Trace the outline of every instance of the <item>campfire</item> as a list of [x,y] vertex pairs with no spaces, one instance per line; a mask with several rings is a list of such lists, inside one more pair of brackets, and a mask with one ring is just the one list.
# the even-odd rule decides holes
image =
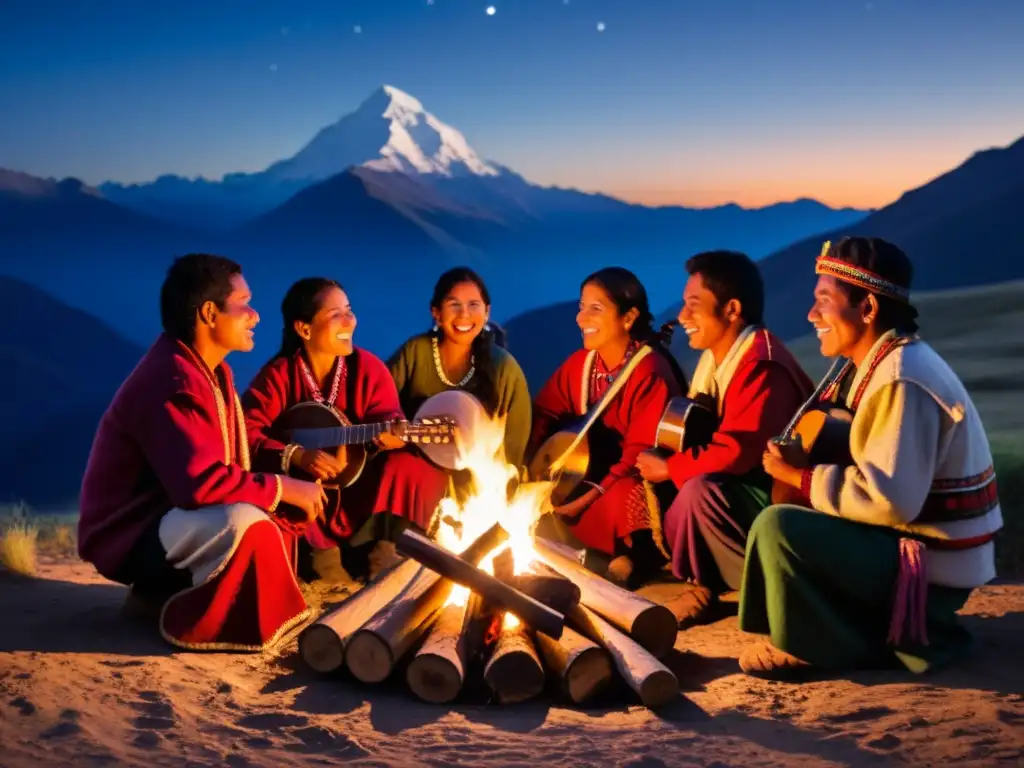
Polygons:
[[515,467],[503,461],[501,423],[496,421],[479,430],[474,445],[463,447],[463,464],[472,476],[472,492],[461,504],[451,497],[442,500],[435,541],[409,530],[398,539],[397,550],[406,558],[380,575],[301,633],[298,646],[305,663],[321,674],[344,669],[364,683],[381,683],[402,664],[409,689],[420,699],[434,703],[449,703],[463,691],[467,675],[482,667],[482,675],[495,700],[503,704],[524,701],[542,694],[549,674],[555,677],[566,700],[579,705],[594,699],[618,674],[648,708],[663,705],[678,695],[678,680],[660,660],[672,650],[677,630],[675,618],[667,608],[621,588],[584,568],[570,548],[533,536],[536,523],[550,501],[551,482],[517,483],[510,499],[508,488],[517,481]]

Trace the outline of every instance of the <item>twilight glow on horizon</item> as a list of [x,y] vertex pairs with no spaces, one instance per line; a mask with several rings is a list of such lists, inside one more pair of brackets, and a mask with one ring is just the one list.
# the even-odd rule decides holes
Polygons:
[[1006,145],[1024,133],[1024,0],[588,0],[309,0],[297,4],[267,0],[105,0],[57,3],[10,3],[0,9],[0,167],[53,177],[75,176],[88,183],[148,181],[163,174],[217,178],[228,172],[259,170],[296,152],[321,129],[355,108],[385,82],[416,96],[430,112],[461,131],[479,155],[508,166],[535,182],[598,191],[646,204],[712,205],[730,202],[753,206],[808,196],[834,206],[878,207],[960,163],[976,150]]

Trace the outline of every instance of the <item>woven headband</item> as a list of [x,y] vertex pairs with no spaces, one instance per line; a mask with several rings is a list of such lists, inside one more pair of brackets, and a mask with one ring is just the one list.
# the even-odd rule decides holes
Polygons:
[[816,262],[816,274],[828,275],[845,282],[865,289],[871,292],[908,304],[910,300],[910,290],[887,280],[873,272],[832,257],[826,256],[831,246],[831,241],[826,241]]

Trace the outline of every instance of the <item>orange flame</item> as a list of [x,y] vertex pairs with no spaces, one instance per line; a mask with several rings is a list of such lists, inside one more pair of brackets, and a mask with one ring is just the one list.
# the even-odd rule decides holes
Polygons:
[[[489,553],[481,562],[479,568],[493,574],[493,558],[507,547],[512,550],[514,574],[526,572],[536,555],[533,544],[533,533],[538,520],[549,504],[553,484],[549,482],[518,482],[510,498],[508,490],[510,483],[518,480],[518,469],[505,460],[503,444],[505,429],[504,419],[483,420],[478,426],[473,444],[461,444],[461,468],[468,470],[471,476],[471,492],[462,504],[450,497],[443,498],[436,513],[441,521],[437,534],[437,542],[451,551],[461,552],[496,522],[509,534],[508,542]],[[465,605],[469,596],[469,589],[457,584],[447,598],[446,604]],[[518,625],[519,619],[506,612],[503,622],[508,629]],[[457,521],[459,529],[449,523],[448,519]]]

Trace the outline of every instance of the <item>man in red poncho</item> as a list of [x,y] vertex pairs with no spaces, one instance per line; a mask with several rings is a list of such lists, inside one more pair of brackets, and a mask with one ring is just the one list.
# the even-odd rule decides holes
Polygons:
[[757,515],[771,503],[771,480],[763,471],[761,458],[767,441],[781,434],[790,419],[813,392],[813,384],[781,340],[763,326],[764,289],[759,267],[745,254],[729,251],[712,251],[696,255],[687,262],[688,278],[678,319],[693,349],[704,350],[690,383],[689,396],[715,403],[718,426],[708,445],[673,455],[666,460],[650,452],[639,455],[637,466],[644,478],[655,483],[670,481],[679,490],[664,517],[664,531],[675,577],[696,583],[681,605],[681,624],[703,620],[721,592],[739,588],[743,571],[747,534]]
[[320,486],[275,474],[251,472],[245,430],[231,372],[224,360],[231,351],[251,351],[258,314],[249,306],[250,292],[237,263],[216,255],[190,254],[177,259],[169,269],[160,293],[163,332],[119,389],[100,422],[83,479],[79,528],[79,554],[105,577],[133,587],[133,595],[160,605],[160,633],[175,646],[196,650],[264,650],[309,614],[294,576],[292,525],[275,522],[274,513],[283,501],[313,518],[321,513],[324,497]]

